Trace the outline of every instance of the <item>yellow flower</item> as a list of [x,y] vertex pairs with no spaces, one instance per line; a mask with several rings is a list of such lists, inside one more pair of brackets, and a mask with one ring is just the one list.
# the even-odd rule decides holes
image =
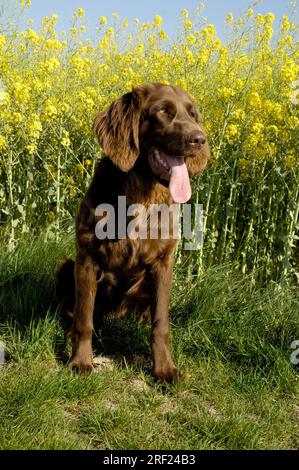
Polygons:
[[78,16],[78,17],[83,18],[85,14],[85,13],[84,9],[79,7],[80,8],[77,8],[76,12]]
[[27,41],[31,41],[33,43],[37,43],[39,40],[39,36],[35,31],[30,28],[29,28],[24,35],[24,36]]
[[63,43],[57,40],[56,38],[54,39],[48,38],[50,39],[46,39],[44,43],[46,48],[51,50],[53,51],[58,50],[63,48]]
[[14,96],[19,103],[21,103],[26,104],[28,101],[30,96],[28,87],[22,83],[20,82],[15,82],[12,87],[13,93],[14,91]]
[[290,153],[291,154],[286,155],[284,159],[284,166],[288,169],[290,169],[295,168],[298,163],[298,156],[296,159],[295,155]]
[[267,130],[276,137],[278,136],[279,132],[279,131],[278,127],[274,125],[271,125],[267,127]]
[[16,125],[20,124],[23,120],[23,115],[19,112],[13,112],[11,115],[11,123],[15,125]]
[[70,34],[72,39],[74,39],[78,36],[79,32],[77,28],[75,27],[71,27],[70,30]]
[[44,64],[46,68],[49,72],[53,72],[57,70],[58,69],[60,65],[60,61],[57,58],[53,57],[48,60],[46,60]]
[[46,118],[50,118],[56,116],[58,113],[58,111],[55,105],[49,99],[45,101],[44,106],[44,113]]
[[219,91],[220,97],[224,99],[225,100],[229,100],[233,95],[234,97],[234,91],[230,88],[226,87],[222,87]]
[[218,51],[220,49],[221,45],[221,41],[218,37],[214,42],[212,48],[214,49],[212,50]]
[[261,14],[257,14],[255,18],[256,22],[259,26],[263,26],[265,22],[265,17]]
[[62,113],[67,113],[69,111],[70,107],[68,103],[62,102],[59,105],[59,107]]
[[187,60],[189,63],[193,63],[195,62],[194,55],[193,57],[192,51],[188,50],[185,53],[185,55],[187,59]]
[[94,107],[94,103],[93,99],[89,98],[86,98],[85,102],[86,108],[91,109]]
[[187,89],[187,84],[185,79],[181,79],[177,80],[175,84],[182,88],[183,89],[187,90],[185,89]]
[[189,14],[189,13],[187,9],[183,9],[181,12],[181,16],[184,18],[188,18]]
[[186,40],[187,38],[188,43],[191,45],[193,45],[196,41],[196,37],[192,34],[188,34]]
[[264,125],[262,123],[258,122],[257,122],[252,125],[252,130],[255,134],[259,135],[263,130],[264,129]]
[[215,36],[216,34],[216,29],[214,25],[213,24],[209,24],[207,27],[208,34],[211,36]]
[[0,85],[0,104],[5,102],[5,100],[6,102],[8,98],[8,94],[4,91],[5,90],[1,88],[1,82]]
[[256,92],[250,92],[248,95],[248,103],[251,107],[256,109],[260,109],[261,105],[261,100],[259,94]]
[[237,91],[239,91],[243,89],[245,84],[245,81],[239,78],[238,78],[235,83],[235,86],[234,86]]
[[107,23],[107,18],[104,16],[100,16],[98,19],[101,25],[106,25]]
[[21,5],[26,7],[29,8],[31,4],[31,0],[19,0],[20,4]]
[[168,36],[166,32],[162,29],[159,33],[159,38],[163,40],[168,40]]
[[288,16],[284,15],[282,17],[282,21],[281,28],[283,32],[288,32],[290,30],[291,26],[291,24],[289,20]]
[[163,22],[163,20],[161,16],[157,15],[156,14],[154,21],[154,25],[157,27],[161,27]]
[[69,148],[71,144],[71,142],[69,136],[69,132],[65,130],[62,130],[62,134],[61,145],[66,148]]
[[26,146],[26,150],[28,151],[29,155],[31,155],[36,151],[37,147],[38,146],[34,143],[32,144],[30,144]]
[[265,21],[268,22],[273,23],[275,19],[275,15],[272,13],[270,12],[266,14],[265,17]]
[[226,135],[227,137],[230,141],[237,140],[237,139],[239,136],[239,132],[238,127],[234,124],[229,124],[226,129]]
[[233,22],[234,18],[233,14],[231,12],[226,15],[226,19],[227,23],[231,24]]
[[0,34],[0,49],[3,48],[4,45],[6,44],[7,40],[6,36],[2,34]]
[[28,134],[31,138],[38,139],[42,130],[42,125],[40,121],[39,120],[37,115],[33,115],[32,117],[32,121],[29,121],[28,126]]
[[191,30],[193,25],[191,21],[188,19],[187,19],[184,24],[184,28],[187,30]]
[[5,149],[7,145],[6,139],[2,136],[0,134],[0,150],[3,149]]
[[233,114],[234,118],[240,121],[244,120],[246,116],[246,114],[244,110],[240,108],[236,108],[233,112]]
[[273,118],[274,118],[279,121],[281,120],[283,116],[282,107],[280,103],[274,102],[270,100],[265,100],[263,104],[263,110],[264,112],[269,114]]
[[287,125],[289,129],[295,129],[299,127],[299,117],[295,116],[289,116],[286,120]]
[[241,169],[245,169],[250,165],[250,161],[244,158],[240,158],[239,163],[239,165]]
[[292,61],[288,61],[290,62],[286,65],[282,66],[281,71],[283,78],[290,82],[292,82],[296,80],[299,69],[299,67]]
[[81,164],[83,163],[78,163],[77,165],[76,163],[76,168],[78,172],[82,175],[83,175],[85,170],[83,165]]

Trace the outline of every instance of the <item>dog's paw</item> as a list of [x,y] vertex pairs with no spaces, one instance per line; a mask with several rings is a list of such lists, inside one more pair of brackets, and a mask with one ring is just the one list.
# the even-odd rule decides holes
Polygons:
[[69,366],[72,371],[82,374],[87,374],[91,373],[93,369],[93,365],[92,362],[85,361],[78,359],[75,358],[70,360]]
[[156,381],[159,382],[165,382],[172,383],[179,379],[183,377],[183,372],[181,371],[173,365],[169,365],[167,366],[163,365],[163,367],[155,367],[153,370],[153,375]]

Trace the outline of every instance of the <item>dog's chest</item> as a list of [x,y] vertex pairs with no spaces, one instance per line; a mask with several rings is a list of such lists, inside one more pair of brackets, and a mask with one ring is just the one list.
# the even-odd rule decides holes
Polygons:
[[98,248],[96,255],[96,260],[99,268],[98,275],[98,289],[102,298],[113,301],[114,304],[120,304],[125,297],[143,297],[149,289],[149,275],[152,268],[158,263],[162,263],[168,258],[172,256],[176,242],[175,240],[135,240],[125,239],[112,242],[101,243]]

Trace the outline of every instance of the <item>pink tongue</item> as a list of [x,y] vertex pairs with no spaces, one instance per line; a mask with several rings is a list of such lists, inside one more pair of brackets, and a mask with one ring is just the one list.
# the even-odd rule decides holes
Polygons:
[[174,157],[169,157],[164,154],[168,164],[171,169],[171,173],[169,185],[169,189],[171,194],[174,201],[178,203],[183,203],[187,202],[190,198],[192,193],[190,183],[189,177],[186,165],[182,158]]

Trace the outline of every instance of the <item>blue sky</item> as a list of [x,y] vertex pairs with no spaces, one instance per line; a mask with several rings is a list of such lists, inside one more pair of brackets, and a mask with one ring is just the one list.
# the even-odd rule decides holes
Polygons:
[[[31,0],[31,6],[27,14],[31,18],[35,21],[36,28],[43,17],[55,13],[59,15],[58,29],[63,30],[67,29],[71,22],[72,14],[78,7],[84,8],[86,14],[85,23],[92,28],[96,23],[96,19],[102,15],[109,18],[113,12],[117,12],[121,18],[131,20],[137,17],[144,23],[153,19],[156,14],[161,15],[164,21],[164,27],[166,31],[170,36],[174,36],[177,28],[179,12],[185,8],[193,12],[201,2],[197,0],[138,0],[56,0]],[[203,15],[208,18],[209,22],[214,24],[221,38],[223,35],[223,21],[227,12],[231,12],[235,15],[239,15],[243,11],[249,6],[251,0],[206,0],[206,6]],[[257,12],[266,13],[272,11],[278,17],[287,12],[289,3],[289,0],[265,0],[254,8]],[[12,3],[15,0],[7,0]]]

